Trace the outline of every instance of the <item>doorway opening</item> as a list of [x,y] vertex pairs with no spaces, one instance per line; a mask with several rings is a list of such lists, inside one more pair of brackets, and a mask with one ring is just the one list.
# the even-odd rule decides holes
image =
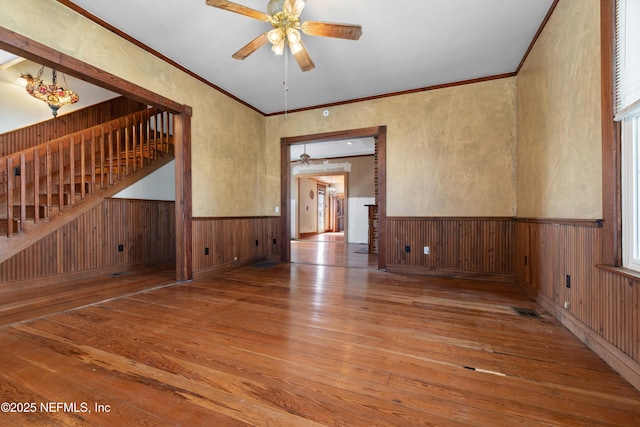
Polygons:
[[342,236],[342,241],[346,243],[348,228],[347,201],[349,196],[348,191],[348,172],[338,172],[325,174],[297,173],[292,176],[291,219],[292,240],[315,240],[319,241],[329,238],[329,233],[333,233],[332,241],[339,240],[336,236]]
[[[366,246],[355,253],[372,255],[377,268],[382,270],[386,269],[386,245],[385,241],[386,205],[386,126],[375,127],[301,136],[281,139],[281,214],[280,225],[281,261],[292,262],[292,240],[296,245],[300,242],[311,241],[317,244],[316,254],[304,256],[302,262],[323,264],[331,261],[322,257],[322,253],[336,255],[337,249],[335,242],[342,240],[345,244],[339,249],[349,254],[353,251],[348,246],[349,242],[362,243]],[[338,165],[320,157],[321,164],[301,171],[301,167],[292,166],[296,150],[305,154],[309,145],[320,145],[360,138],[373,138],[373,196],[369,199],[358,199],[357,195],[348,193],[349,184],[345,185],[343,197],[333,201],[329,189],[333,192],[330,180],[332,176],[343,175],[348,183],[350,172],[349,165]],[[319,227],[317,203],[319,188],[324,202],[321,210],[323,214],[322,223],[323,230]],[[300,218],[300,212],[306,213],[308,209],[313,209],[315,216],[303,224]],[[364,221],[354,221],[349,209],[354,214],[356,210],[364,212]],[[305,181],[304,187],[298,180],[300,175],[313,182]],[[355,237],[358,233],[364,237]],[[312,192],[314,200],[310,201]],[[375,212],[371,215],[372,206]],[[331,200],[333,205],[326,202]]]

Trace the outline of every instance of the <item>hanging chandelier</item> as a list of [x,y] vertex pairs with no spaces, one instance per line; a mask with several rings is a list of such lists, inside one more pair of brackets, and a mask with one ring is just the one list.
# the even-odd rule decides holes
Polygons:
[[43,82],[42,77],[44,70],[44,65],[39,71],[35,78],[29,74],[22,74],[20,78],[25,84],[26,91],[33,97],[46,103],[51,109],[53,117],[56,117],[58,109],[65,105],[73,104],[79,100],[79,95],[71,90],[57,85],[57,72],[54,68],[52,71],[52,84],[48,85]]

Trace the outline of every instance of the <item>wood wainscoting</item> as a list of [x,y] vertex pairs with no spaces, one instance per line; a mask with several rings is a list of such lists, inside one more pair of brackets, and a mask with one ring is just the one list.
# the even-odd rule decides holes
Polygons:
[[0,283],[17,282],[36,279],[61,281],[64,276],[82,277],[94,275],[101,270],[122,270],[150,264],[174,262],[176,255],[174,202],[119,199],[105,199],[101,204],[58,229],[54,232],[0,265]]
[[279,261],[280,251],[279,232],[280,217],[201,217],[193,219],[193,268],[194,274],[201,276],[223,271],[233,268],[258,262],[264,260]]
[[515,278],[533,297],[586,344],[637,388],[640,389],[640,283],[631,276],[625,274],[621,269],[605,268],[599,265],[603,262],[602,245],[603,235],[601,221],[539,220],[517,219],[514,226],[513,269]]
[[[386,242],[387,252],[387,270],[438,275],[483,274],[494,276],[506,276],[511,274],[511,253],[513,229],[513,217],[470,218],[462,217],[430,217],[420,218],[398,217],[388,217]],[[424,246],[429,246],[429,254],[424,254]]]

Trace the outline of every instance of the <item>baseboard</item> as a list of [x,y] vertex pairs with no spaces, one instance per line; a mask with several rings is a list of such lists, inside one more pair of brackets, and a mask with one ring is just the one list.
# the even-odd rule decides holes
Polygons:
[[106,276],[125,272],[130,273],[142,272],[152,269],[156,269],[160,266],[175,265],[176,260],[173,256],[172,258],[163,258],[149,261],[119,265],[96,269],[79,271],[77,272],[56,274],[44,277],[24,280],[20,281],[0,282],[0,288],[6,285],[10,285],[14,289],[35,286],[44,286],[57,283],[64,279],[69,281],[80,280],[102,276]]
[[518,281],[525,291],[541,305],[546,310],[596,354],[633,386],[640,391],[640,364],[605,339],[587,325],[570,313],[556,304],[549,298],[536,292],[521,281]]

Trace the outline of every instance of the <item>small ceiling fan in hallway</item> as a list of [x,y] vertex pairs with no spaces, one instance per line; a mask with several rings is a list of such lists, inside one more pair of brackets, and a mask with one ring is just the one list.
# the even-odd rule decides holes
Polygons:
[[270,41],[273,50],[276,54],[283,55],[286,42],[303,72],[312,70],[315,66],[309,54],[302,41],[301,32],[308,35],[314,36],[338,38],[352,40],[358,40],[362,34],[362,29],[360,25],[310,21],[300,22],[300,16],[305,6],[304,0],[269,0],[266,13],[235,3],[224,0],[206,0],[207,5],[222,9],[270,23],[273,28],[257,37],[232,55],[233,59],[243,60]]

